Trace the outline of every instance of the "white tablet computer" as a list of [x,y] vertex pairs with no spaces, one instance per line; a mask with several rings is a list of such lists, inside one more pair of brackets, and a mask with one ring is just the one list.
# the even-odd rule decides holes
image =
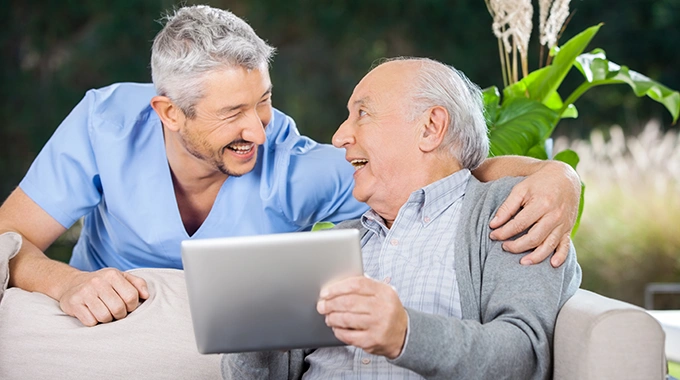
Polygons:
[[191,240],[182,241],[181,248],[190,308],[198,351],[205,354],[321,347],[344,345],[335,336],[315,308],[321,287],[328,282],[350,276],[363,275],[363,267],[360,248],[359,231],[354,228],[311,232],[301,232],[243,237]]

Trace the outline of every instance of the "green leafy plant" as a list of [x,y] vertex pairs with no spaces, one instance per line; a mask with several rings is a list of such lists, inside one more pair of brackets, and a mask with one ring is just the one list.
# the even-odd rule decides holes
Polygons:
[[[549,48],[546,66],[529,73],[526,54],[531,26],[531,0],[485,0],[491,14],[494,18],[493,29],[499,40],[499,48],[504,81],[502,93],[496,86],[487,88],[483,91],[490,141],[490,156],[509,155],[521,155],[544,159],[551,158],[565,162],[576,169],[579,159],[578,154],[569,149],[550,157],[545,145],[561,118],[578,118],[578,112],[574,104],[586,91],[597,86],[616,84],[627,84],[638,97],[646,96],[663,105],[671,114],[675,124],[680,113],[680,94],[637,72],[608,60],[604,50],[598,48],[588,52],[584,52],[603,24],[588,28],[559,47],[555,44],[560,37],[555,37],[556,30],[563,29],[566,5],[568,15],[568,0],[538,0],[541,7],[541,44]],[[564,99],[558,91],[568,73],[574,68],[582,74],[584,81]],[[517,60],[521,60],[523,78],[518,80]],[[582,198],[579,214],[579,221],[583,205]],[[550,19],[558,13],[557,21]],[[550,26],[552,32],[544,30]],[[526,27],[528,17],[529,33]],[[582,197],[585,189],[583,185]]]

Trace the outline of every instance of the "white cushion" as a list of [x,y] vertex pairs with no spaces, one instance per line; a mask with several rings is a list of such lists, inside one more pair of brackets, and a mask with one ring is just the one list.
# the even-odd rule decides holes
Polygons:
[[[197,350],[192,327],[183,272],[179,270],[165,269],[138,269],[131,272],[147,281],[150,297],[136,310],[120,321],[85,328],[78,320],[63,313],[56,301],[42,294],[29,292],[16,288],[7,288],[0,304],[0,379],[85,379],[89,378],[110,379],[220,379],[220,355],[200,355]],[[7,283],[7,263],[20,247],[20,235],[3,233],[0,237],[0,276],[5,288]]]
[[557,319],[554,340],[554,380],[576,379],[585,380],[606,379],[629,380],[660,380],[665,378],[666,366],[664,355],[664,333],[658,322],[642,309],[627,303],[608,298],[585,290],[579,289],[575,295],[562,307]]

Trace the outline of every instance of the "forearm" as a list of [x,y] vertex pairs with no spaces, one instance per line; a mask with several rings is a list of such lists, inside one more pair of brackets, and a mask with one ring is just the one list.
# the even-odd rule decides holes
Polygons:
[[525,332],[517,326],[506,322],[493,322],[483,325],[479,322],[435,315],[409,309],[410,328],[409,339],[401,355],[391,363],[411,370],[428,379],[483,378],[535,379],[538,365],[531,341]]
[[485,263],[479,278],[485,278],[480,288],[475,292],[472,283],[460,283],[461,299],[464,319],[434,315],[408,309],[409,317],[408,339],[401,355],[392,363],[414,371],[429,379],[474,378],[515,378],[539,380],[549,377],[551,364],[551,339],[559,308],[574,292],[580,280],[580,274],[573,249],[566,264],[559,268],[553,268],[546,262],[529,267],[520,265],[517,259],[502,251],[499,243],[492,243],[489,255],[483,258]]
[[476,169],[472,172],[475,177],[482,182],[486,182],[509,176],[529,176],[543,170],[548,170],[561,173],[575,183],[580,185],[580,181],[575,171],[568,165],[559,161],[551,160],[541,160],[529,157],[521,156],[500,156],[498,157],[488,158]]
[[63,263],[50,259],[39,249],[24,237],[20,251],[9,263],[10,276],[9,279],[9,286],[18,287],[31,292],[39,292],[47,295],[56,300],[59,300],[64,292],[68,287],[69,280],[79,273],[80,271]]

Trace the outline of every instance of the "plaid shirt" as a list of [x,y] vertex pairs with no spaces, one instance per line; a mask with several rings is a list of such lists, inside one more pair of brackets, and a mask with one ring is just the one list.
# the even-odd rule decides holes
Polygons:
[[[402,206],[392,227],[388,229],[379,215],[372,210],[367,211],[361,218],[361,222],[368,232],[362,239],[362,252],[365,273],[371,278],[391,284],[396,290],[403,305],[409,308],[433,314],[461,318],[460,300],[454,265],[455,234],[458,227],[461,205],[470,174],[469,170],[464,169],[412,193],[406,203]],[[423,379],[418,374],[392,364],[384,357],[369,354],[353,346],[318,349],[305,359],[311,366],[302,378],[307,379]],[[409,337],[407,332],[406,345]]]

